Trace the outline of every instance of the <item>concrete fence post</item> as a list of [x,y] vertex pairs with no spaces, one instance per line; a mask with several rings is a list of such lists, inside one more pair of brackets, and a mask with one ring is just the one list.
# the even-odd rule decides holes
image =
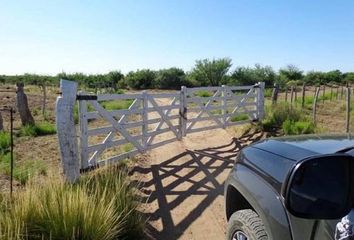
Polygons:
[[65,178],[68,182],[72,183],[79,179],[80,173],[80,167],[78,153],[78,147],[75,124],[74,119],[74,106],[76,101],[77,87],[77,83],[75,82],[64,80],[60,80],[60,88],[62,95],[57,97],[56,106],[56,120],[57,134],[59,142],[61,161],[64,172]]

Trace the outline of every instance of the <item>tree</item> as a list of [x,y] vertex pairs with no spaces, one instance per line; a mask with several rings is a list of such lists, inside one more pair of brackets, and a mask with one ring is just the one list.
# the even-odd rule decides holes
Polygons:
[[195,66],[190,74],[190,77],[194,80],[205,86],[208,85],[216,86],[220,85],[223,81],[231,66],[232,66],[231,61],[231,59],[227,58],[223,58],[219,59],[215,59],[211,60],[207,59],[199,60],[196,61]]
[[159,70],[156,75],[156,76],[155,80],[153,84],[155,88],[166,89],[179,89],[183,84],[184,86],[186,82],[185,77],[186,77],[184,72],[182,69],[176,68],[172,68]]
[[156,74],[155,72],[148,69],[144,69],[142,70],[138,70],[135,72],[132,71],[128,73],[126,77],[125,76],[125,81],[130,88],[137,89],[144,89],[151,88],[156,76]]
[[283,77],[289,81],[293,81],[302,80],[303,78],[303,71],[299,70],[300,69],[293,65],[289,65],[279,70],[279,75]]
[[118,83],[123,80],[124,76],[120,71],[112,71],[108,73],[105,78],[108,85],[111,86],[116,92],[118,89]]
[[343,80],[343,74],[338,70],[333,70],[335,71],[330,71],[326,73],[325,72],[324,78],[324,82],[327,83],[332,82],[341,83]]
[[307,84],[315,84],[319,85],[325,82],[325,73],[321,72],[310,71],[305,75],[304,80],[306,83]]
[[266,86],[272,86],[273,84],[277,79],[277,75],[274,71],[270,66],[264,66],[264,67],[259,64],[255,64],[254,68],[246,67],[237,67],[231,76],[231,83],[233,84],[248,85],[254,84],[258,82],[265,82]]
[[354,83],[354,72],[350,72],[343,74],[343,81],[347,83]]

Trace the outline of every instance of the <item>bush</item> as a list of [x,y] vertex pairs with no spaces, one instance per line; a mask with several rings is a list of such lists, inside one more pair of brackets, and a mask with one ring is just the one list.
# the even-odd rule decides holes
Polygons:
[[295,121],[287,120],[283,123],[282,128],[283,130],[286,135],[292,135],[307,134],[314,133],[315,131],[315,127],[313,123],[308,121]]
[[288,120],[296,122],[305,119],[305,117],[301,111],[301,110],[297,108],[286,103],[281,103],[283,104],[277,104],[266,108],[266,116],[262,123],[263,130],[268,131],[273,131],[277,129],[282,127],[284,122]]
[[175,68],[171,68],[169,69],[164,69],[157,72],[157,75],[153,85],[154,85],[155,88],[164,89],[180,89],[182,85],[186,85],[185,76],[185,72],[181,69]]
[[7,151],[10,146],[10,134],[4,131],[0,131],[0,154],[1,154]]
[[47,122],[41,122],[43,123],[38,123],[34,125],[26,125],[21,127],[19,134],[21,136],[28,136],[33,137],[47,135],[55,134],[56,133],[56,129],[54,124]]
[[126,84],[131,88],[136,89],[144,89],[151,88],[156,76],[155,72],[148,69],[143,69],[145,70],[138,70],[135,72],[129,72],[126,77],[125,80]]
[[9,206],[3,211],[0,220],[0,236],[15,239],[84,239],[99,240],[103,239],[107,240],[114,239],[134,239],[138,238],[142,235],[145,221],[137,210],[138,202],[138,198],[133,186],[128,180],[128,176],[126,171],[106,171],[84,178],[77,185],[72,185],[66,184],[58,180],[52,180],[41,185],[35,184],[29,184],[24,191],[18,192],[12,202],[8,201]]
[[127,100],[122,100],[106,101],[102,101],[101,104],[106,110],[115,110],[128,109],[133,102],[133,100],[129,99]]
[[[18,163],[17,161],[14,166],[14,170],[13,174],[14,178],[15,179],[23,185],[26,184],[29,179],[35,176],[42,175],[46,175],[47,171],[47,167],[43,161],[39,160],[28,160]],[[10,153],[6,153],[8,154],[0,155],[0,173],[10,176],[10,171],[11,171],[10,167],[11,161],[10,157]]]
[[249,116],[246,114],[241,114],[239,115],[238,115],[231,117],[231,122],[243,121],[244,120],[249,120]]
[[194,95],[200,97],[209,97],[213,96],[213,93],[209,91],[205,90],[200,90],[195,92],[194,91]]
[[271,97],[272,95],[273,89],[271,88],[266,88],[264,94],[265,97]]
[[284,121],[289,120],[293,121],[297,121],[301,120],[302,114],[301,110],[295,107],[288,104],[276,104],[278,105],[274,105],[270,111],[270,114],[269,119],[275,126],[280,127],[281,127]]

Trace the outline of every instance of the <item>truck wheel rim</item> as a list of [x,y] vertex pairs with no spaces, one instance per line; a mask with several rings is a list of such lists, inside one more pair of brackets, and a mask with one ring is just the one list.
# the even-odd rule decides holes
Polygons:
[[244,232],[240,231],[236,231],[233,236],[232,240],[248,240],[248,238],[246,234]]

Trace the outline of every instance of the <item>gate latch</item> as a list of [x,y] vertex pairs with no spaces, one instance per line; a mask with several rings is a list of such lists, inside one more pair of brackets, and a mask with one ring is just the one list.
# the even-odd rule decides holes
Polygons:
[[78,100],[96,100],[98,99],[97,96],[98,95],[77,95],[76,98]]

